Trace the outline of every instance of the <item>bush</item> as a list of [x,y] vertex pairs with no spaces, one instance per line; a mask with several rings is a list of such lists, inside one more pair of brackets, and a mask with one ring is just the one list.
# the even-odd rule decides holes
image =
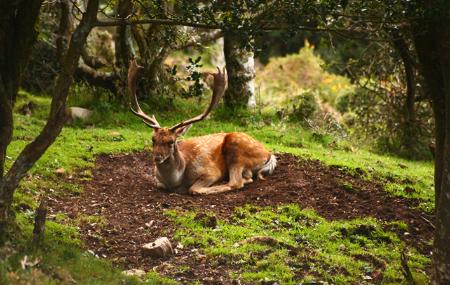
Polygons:
[[341,76],[329,73],[324,69],[325,63],[319,56],[314,53],[314,47],[310,45],[307,41],[304,46],[298,53],[282,57],[271,58],[268,64],[256,74],[256,81],[260,88],[261,102],[272,108],[283,107],[291,103],[290,100],[298,94],[309,90],[315,93],[317,97],[322,102],[327,103],[334,109],[338,98],[354,92],[354,87],[346,77]]
[[312,121],[319,108],[319,105],[316,98],[315,94],[312,92],[304,92],[304,93],[292,99],[292,111],[290,115],[291,120],[300,122],[306,126],[310,121]]

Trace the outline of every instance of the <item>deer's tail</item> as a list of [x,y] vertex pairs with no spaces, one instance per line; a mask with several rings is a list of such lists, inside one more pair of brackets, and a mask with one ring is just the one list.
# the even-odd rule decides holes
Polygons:
[[269,158],[262,168],[258,171],[258,177],[262,179],[265,176],[271,175],[274,171],[277,165],[277,160],[275,156],[276,155],[271,154]]

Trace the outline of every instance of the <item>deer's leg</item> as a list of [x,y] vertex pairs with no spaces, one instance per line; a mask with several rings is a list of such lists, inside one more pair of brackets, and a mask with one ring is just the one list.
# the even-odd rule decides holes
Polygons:
[[234,165],[230,167],[229,172],[229,181],[228,185],[233,189],[239,189],[243,187],[244,186],[243,171],[244,170],[243,166],[239,165]]
[[165,186],[166,185],[157,180],[156,185],[157,189],[161,191],[168,191],[168,188]]
[[215,179],[208,178],[199,180],[193,184],[189,190],[189,194],[190,193],[194,195],[201,195],[214,194],[226,192],[232,190],[232,188],[228,185],[227,184],[223,185],[209,186],[211,185],[217,181],[219,179]]
[[242,177],[243,175],[243,180],[244,184],[247,184],[253,182],[252,176],[252,171],[249,169],[245,169],[243,172]]

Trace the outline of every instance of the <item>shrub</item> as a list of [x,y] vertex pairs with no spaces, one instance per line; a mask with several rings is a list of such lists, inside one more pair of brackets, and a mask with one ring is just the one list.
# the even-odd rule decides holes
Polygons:
[[292,104],[292,111],[290,115],[290,119],[294,121],[298,121],[305,125],[307,125],[308,122],[313,120],[315,115],[319,108],[319,105],[316,98],[315,94],[312,92],[304,92],[304,93],[296,97],[291,100]]

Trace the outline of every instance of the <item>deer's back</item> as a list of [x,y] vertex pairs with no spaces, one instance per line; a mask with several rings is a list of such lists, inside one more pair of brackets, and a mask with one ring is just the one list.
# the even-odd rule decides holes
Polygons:
[[200,176],[213,171],[221,173],[223,178],[228,174],[227,165],[238,163],[249,169],[254,169],[262,166],[269,158],[270,154],[260,142],[254,139],[245,133],[234,132],[232,133],[219,133],[187,139],[180,142],[179,147],[186,161],[186,177],[191,184]]

